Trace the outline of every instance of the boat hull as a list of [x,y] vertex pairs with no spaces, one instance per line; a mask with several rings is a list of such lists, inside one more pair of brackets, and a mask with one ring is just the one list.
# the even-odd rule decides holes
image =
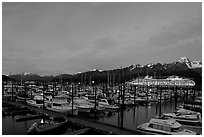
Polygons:
[[91,107],[86,107],[80,106],[78,108],[79,110],[77,111],[82,112],[90,113],[92,109]]
[[26,101],[28,105],[29,105],[34,107],[43,108],[43,104],[36,104],[35,102],[31,101]]
[[[47,109],[53,111],[65,114],[66,115],[72,115],[72,108],[63,109],[51,108],[48,107]],[[78,115],[78,110],[79,109],[75,108],[73,110],[73,115],[77,115],[76,116]]]
[[178,132],[174,132],[157,129],[151,128],[148,127],[149,124],[147,123],[146,123],[142,124],[143,125],[137,127],[137,131],[143,134],[150,135],[194,135],[198,134],[197,132],[193,132],[189,130],[185,129],[182,131]]
[[104,106],[106,111],[116,111],[120,108],[119,107],[115,106]]
[[39,123],[35,123],[28,129],[27,134],[36,135],[55,135],[64,133],[64,132],[67,128],[67,122],[68,124],[67,120],[64,120],[60,122],[58,123],[59,122],[54,123],[56,122],[49,122]]

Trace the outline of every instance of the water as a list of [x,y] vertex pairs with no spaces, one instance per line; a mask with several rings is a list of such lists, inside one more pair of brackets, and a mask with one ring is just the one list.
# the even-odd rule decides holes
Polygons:
[[2,135],[26,135],[27,129],[35,122],[40,122],[40,119],[36,120],[25,121],[21,122],[16,122],[16,118],[11,116],[5,116],[7,117],[3,117],[2,120]]
[[[159,104],[155,103],[154,103],[150,105],[152,106],[138,106],[130,108],[128,108],[123,111],[124,113],[124,117],[123,121],[124,127],[129,129],[136,130],[137,126],[143,123],[147,122],[153,117],[154,117],[159,114]],[[2,118],[2,134],[5,135],[26,135],[26,132],[29,127],[35,122],[39,122],[41,119],[25,121],[21,122],[16,122],[16,118],[11,116],[6,116]],[[121,113],[113,112],[109,112],[111,113],[108,113],[104,116],[99,119],[98,121],[121,127],[120,126],[121,120]],[[162,103],[162,112],[172,112],[176,109],[173,108],[175,107],[174,103],[169,101],[166,101]],[[68,128],[66,132],[74,131],[73,130],[73,129]],[[178,103],[177,106],[181,104],[182,103]]]
[[[33,123],[38,122],[42,121],[41,120],[41,119],[30,120],[28,121],[16,122],[16,117],[8,116],[4,117],[2,119],[2,135],[26,135],[27,133],[27,131]],[[72,132],[76,130],[71,128],[72,127],[67,127],[67,129],[62,133]]]
[[[123,127],[127,128],[128,129],[136,130],[137,126],[138,126],[143,123],[147,122],[152,118],[157,116],[158,114],[159,116],[159,104],[155,103],[154,103],[149,106],[144,106],[140,105],[135,107],[125,109],[123,112]],[[106,116],[99,119],[100,122],[102,122],[110,124],[121,127],[121,113],[118,114],[118,112],[111,112],[106,115]],[[166,101],[162,103],[162,109],[161,111],[162,113],[167,112],[174,112],[175,110],[175,105],[174,103],[169,101]],[[182,104],[180,103],[176,104],[178,105]]]

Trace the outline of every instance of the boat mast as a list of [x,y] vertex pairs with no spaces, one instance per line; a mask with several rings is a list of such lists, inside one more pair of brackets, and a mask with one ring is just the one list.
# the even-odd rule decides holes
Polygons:
[[22,77],[23,73],[21,73],[21,87],[22,85]]

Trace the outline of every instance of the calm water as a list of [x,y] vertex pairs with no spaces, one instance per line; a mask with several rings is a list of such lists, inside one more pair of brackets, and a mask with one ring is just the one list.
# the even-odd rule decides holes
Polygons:
[[[147,122],[153,117],[154,117],[159,114],[159,105],[158,105],[155,103],[154,103],[149,106],[138,106],[130,108],[125,109],[123,112],[124,112],[124,120],[123,118],[124,123],[124,127],[130,129],[134,130],[138,127],[137,126],[143,123]],[[35,122],[41,121],[39,120],[41,119],[35,120],[26,121],[20,122],[16,122],[16,117],[8,116],[2,118],[2,134],[5,135],[25,135],[28,128]],[[120,126],[121,120],[121,114],[116,112],[109,112],[111,113],[107,113],[104,117],[101,117],[98,121],[110,124],[117,126]],[[174,107],[174,103],[169,101],[167,101],[162,103],[162,112],[172,112],[175,110]],[[70,129],[67,129],[67,132],[70,131]],[[177,106],[181,104],[182,103],[178,103]]]
[[16,122],[16,118],[11,116],[5,116],[7,117],[3,117],[2,120],[2,134],[5,135],[25,135],[27,130],[30,126],[31,125],[35,122],[37,121],[40,122],[40,119],[36,120],[33,120],[21,122]]
[[[2,118],[2,135],[26,135],[27,133],[27,131],[33,123],[38,122],[42,121],[40,120],[42,119],[38,119],[26,121],[16,122],[16,117],[18,116],[11,117],[13,116],[6,116]],[[71,132],[76,131],[70,127],[67,127],[66,131],[63,132],[65,133],[67,132]]]
[[[125,128],[126,128],[134,130],[141,124],[147,122],[152,118],[158,115],[159,115],[159,104],[155,103],[154,103],[149,106],[144,106],[140,105],[135,107],[129,108],[128,108],[122,112],[124,112],[123,116],[124,115],[123,123]],[[107,117],[103,117],[98,121],[114,125],[120,127],[121,119],[121,114],[116,112],[114,113],[110,113],[105,116]],[[173,102],[167,101],[162,103],[162,113],[165,112],[174,112],[175,110],[175,106]],[[177,106],[181,104],[182,103],[177,103]]]

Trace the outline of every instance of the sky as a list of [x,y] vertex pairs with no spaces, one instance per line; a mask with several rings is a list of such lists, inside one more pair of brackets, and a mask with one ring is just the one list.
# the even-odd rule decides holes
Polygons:
[[128,66],[132,64],[140,64],[144,65],[150,63],[156,63],[160,62],[167,63],[172,62],[182,57],[187,57],[191,60],[202,60],[202,2],[192,2],[184,3],[173,2],[167,3],[151,2],[118,2],[114,3],[96,2],[76,2],[55,3],[47,2],[43,3],[21,2],[2,2],[2,74],[15,74],[27,72],[43,75],[54,75],[64,73],[72,74],[89,70],[97,69],[104,70],[118,68]]

